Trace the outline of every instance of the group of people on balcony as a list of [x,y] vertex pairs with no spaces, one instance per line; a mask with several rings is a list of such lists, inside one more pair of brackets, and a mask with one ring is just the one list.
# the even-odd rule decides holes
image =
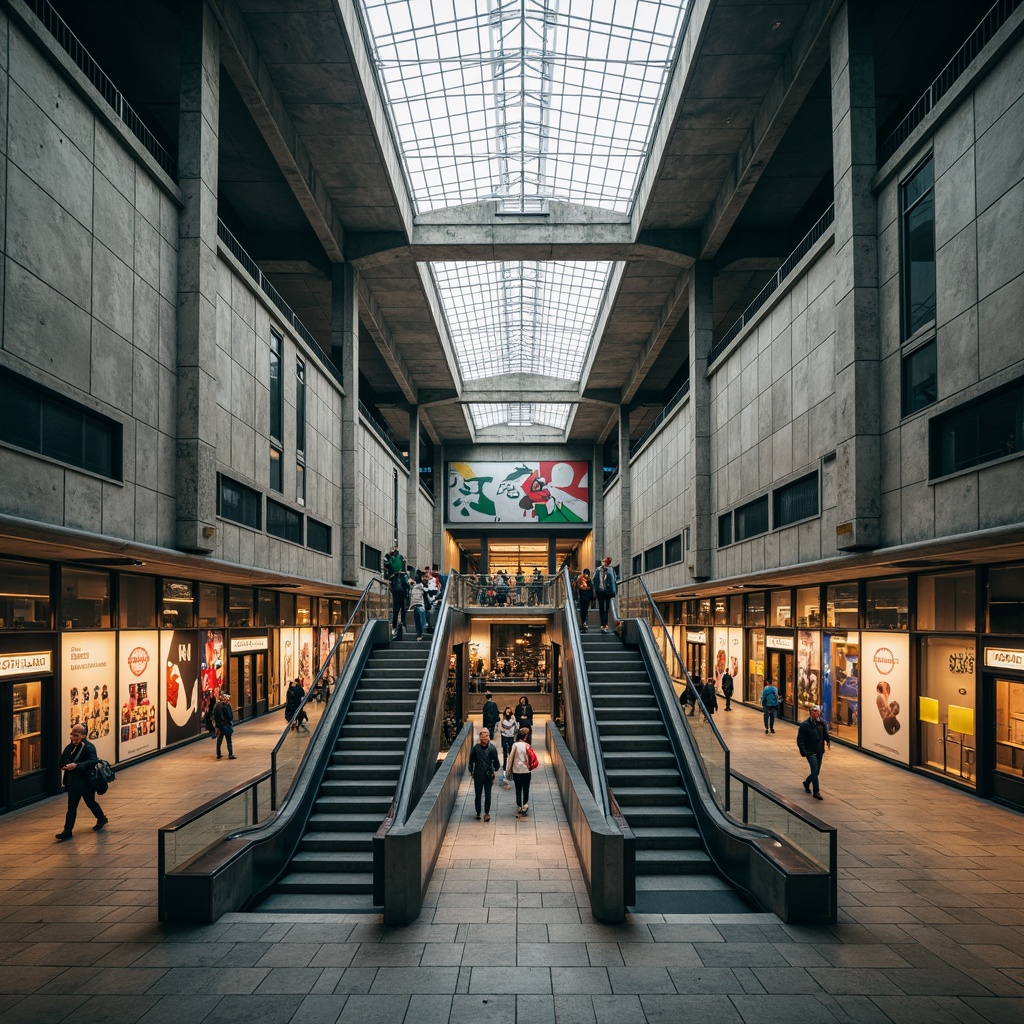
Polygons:
[[514,575],[504,570],[493,573],[478,573],[476,580],[476,596],[478,604],[491,607],[518,606],[534,606],[546,603],[546,581],[539,568],[534,567],[529,581],[520,565]]

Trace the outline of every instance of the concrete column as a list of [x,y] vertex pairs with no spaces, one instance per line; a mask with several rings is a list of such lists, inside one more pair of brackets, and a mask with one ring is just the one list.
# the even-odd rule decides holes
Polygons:
[[713,305],[713,271],[710,262],[698,261],[692,268],[689,281],[689,317],[690,407],[693,426],[693,471],[690,486],[690,503],[683,517],[691,526],[691,543],[687,567],[692,579],[707,579],[711,573],[711,450],[710,384],[707,373],[708,358],[712,345]]
[[408,445],[409,475],[407,481],[407,562],[412,567],[422,567],[418,544],[421,533],[418,519],[419,468],[420,456],[420,423],[419,406],[414,406],[409,413],[409,434]]
[[834,370],[835,374],[838,500],[836,516],[836,545],[839,550],[876,547],[880,537],[879,332],[876,204],[870,184],[876,168],[875,104],[870,5],[860,0],[851,0],[841,7],[831,28],[831,86],[833,137],[835,224],[835,321]]
[[[431,553],[432,561],[440,564],[441,572],[445,570],[446,545],[444,539],[444,518],[446,494],[446,470],[445,449],[443,445],[435,445],[434,485],[434,510],[432,520],[432,538]],[[447,567],[457,570],[461,567],[458,563]]]
[[217,223],[220,37],[218,24],[204,0],[188,0],[182,6],[181,71],[179,127],[179,186],[185,203],[179,217],[177,349],[176,544],[182,550],[207,553],[216,548],[216,460],[217,456],[216,375]]
[[592,498],[592,536],[595,561],[599,563],[607,552],[608,540],[605,534],[605,513],[603,492],[604,488],[603,463],[603,449],[601,445],[595,445],[591,456],[592,472],[591,494]]
[[632,572],[632,520],[631,511],[630,422],[628,406],[619,406],[619,458],[618,463],[620,506],[620,528],[619,532],[620,572],[624,577]]
[[358,465],[360,433],[358,402],[359,303],[358,296],[358,273],[350,264],[334,264],[332,276],[332,359],[340,370],[345,393],[342,402],[340,460],[341,499],[340,520],[342,582],[349,585],[358,584],[360,561],[359,545],[362,535],[361,503],[358,487]]

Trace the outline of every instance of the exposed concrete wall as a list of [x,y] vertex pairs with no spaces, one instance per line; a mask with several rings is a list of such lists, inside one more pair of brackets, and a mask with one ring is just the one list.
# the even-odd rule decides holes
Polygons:
[[[1018,39],[1005,58],[964,95],[937,129],[908,154],[879,192],[879,211],[882,359],[882,450],[883,544],[907,543],[1024,521],[1024,491],[1020,457],[928,482],[928,423],[933,417],[1024,373],[1024,253],[1019,230],[1024,221],[1024,163],[1020,139],[1024,138],[1024,39]],[[936,243],[938,403],[904,419],[900,418],[899,184],[931,150],[934,156]]]
[[[432,542],[433,534],[434,504],[426,494],[422,488],[417,486],[416,517],[419,528],[416,559],[414,564],[419,568],[436,562],[440,563],[441,551],[433,551]],[[440,477],[435,475],[435,480],[439,481]]]
[[124,482],[116,483],[36,457],[0,447],[0,511],[54,525],[99,532],[122,539],[173,547],[175,537],[176,327],[178,214],[173,192],[136,158],[111,121],[96,112],[44,55],[30,37],[3,17],[0,21],[0,99],[3,103],[0,170],[3,313],[0,361],[6,367],[123,425]]
[[[361,541],[384,552],[390,549],[394,535],[394,472],[398,473],[398,543],[400,551],[406,556],[407,564],[415,564],[414,554],[407,550],[407,490],[406,485],[407,469],[399,464],[395,457],[372,429],[361,422],[360,438],[357,451],[359,468],[356,484],[357,500],[360,504],[362,526]],[[374,574],[360,567],[360,586],[365,585]]]
[[631,563],[629,554],[621,552],[620,533],[620,505],[621,497],[620,478],[617,476],[603,494],[605,547],[603,553],[612,557],[614,565],[620,566],[620,575],[628,575]]

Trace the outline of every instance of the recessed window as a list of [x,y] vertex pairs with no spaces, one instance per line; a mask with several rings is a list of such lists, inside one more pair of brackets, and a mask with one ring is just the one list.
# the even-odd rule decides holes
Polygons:
[[279,493],[283,493],[282,450],[272,443],[269,447],[269,478],[270,488]]
[[381,572],[381,551],[366,544],[360,544],[361,558],[361,566],[366,569],[376,572]]
[[147,629],[156,627],[156,579],[152,577],[123,574],[119,576],[119,618],[121,627],[129,629]]
[[269,499],[267,503],[267,533],[278,538],[294,543],[301,544],[303,540],[302,534],[303,516],[298,512]]
[[282,375],[282,353],[283,341],[281,335],[272,330],[270,346],[270,416],[269,431],[270,437],[280,444],[283,440],[283,398]]
[[644,551],[644,571],[651,571],[660,568],[664,563],[663,548],[660,544]]
[[779,528],[818,515],[819,509],[819,501],[818,474],[815,472],[777,489],[773,492],[774,514],[774,527]]
[[111,628],[111,573],[64,567],[61,571],[61,585],[59,618],[64,629],[99,628]]
[[930,469],[933,478],[987,463],[1024,451],[1024,382],[1018,381],[1008,387],[999,389],[932,420],[930,426]]
[[632,571],[633,575],[639,575],[643,570],[643,557],[641,554],[633,555],[632,562]]
[[190,628],[195,626],[195,588],[193,582],[188,580],[167,578],[162,580],[161,589],[160,624],[165,628]]
[[901,271],[903,335],[907,339],[927,323],[934,321],[936,312],[936,283],[934,229],[933,159],[929,156],[901,186]]
[[906,578],[896,578],[868,581],[865,587],[865,623],[867,629],[906,629],[908,625],[908,582]]
[[732,544],[732,529],[733,525],[732,518],[732,512],[718,516],[718,547],[724,547]]
[[903,358],[901,366],[902,415],[907,416],[936,402],[938,397],[937,378],[937,354],[936,343],[934,339]]
[[674,564],[682,561],[682,536],[678,535],[665,541],[665,564]]
[[122,429],[120,424],[97,414],[24,378],[2,371],[0,375],[0,440],[34,453],[118,481],[122,480]]
[[262,497],[258,492],[227,477],[219,476],[217,514],[223,518],[257,530],[262,528],[262,517],[261,513]]
[[327,554],[331,554],[331,527],[311,519],[307,519],[306,542],[308,548]]
[[764,496],[735,510],[735,541],[741,541],[766,532],[768,528],[768,495]]
[[306,449],[306,382],[305,365],[303,361],[296,359],[296,397],[295,401],[296,415],[296,451],[300,456],[304,454]]
[[296,479],[295,500],[297,504],[305,505],[306,495],[306,466],[300,461],[296,463]]
[[48,565],[37,563],[0,560],[0,628],[26,630],[51,630],[50,571]]

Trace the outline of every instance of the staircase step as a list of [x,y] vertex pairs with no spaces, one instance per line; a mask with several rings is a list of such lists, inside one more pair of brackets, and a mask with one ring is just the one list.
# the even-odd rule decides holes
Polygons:
[[393,780],[382,779],[371,782],[366,780],[337,780],[333,779],[322,781],[319,793],[321,797],[339,797],[351,802],[362,797],[370,797],[383,798],[389,801],[393,798],[397,784],[398,778],[397,771]]
[[366,833],[373,835],[380,826],[386,816],[387,810],[383,815],[362,813],[340,813],[336,810],[318,810],[310,816],[307,826],[311,831],[320,832]]
[[318,796],[314,805],[316,814],[327,814],[357,817],[377,817],[377,821],[372,828],[374,832],[386,814],[391,804],[391,797],[346,797]]
[[666,875],[716,873],[709,856],[701,850],[687,849],[672,850],[662,849],[636,849],[636,874],[659,874]]
[[608,718],[597,712],[596,715],[600,736],[615,736],[624,737],[642,735],[665,735],[660,717],[645,723],[637,719]]
[[694,814],[688,805],[655,805],[639,804],[626,808],[621,805],[624,815],[632,830],[654,828],[666,828],[671,829],[690,828],[694,826]]
[[372,836],[369,832],[359,833],[316,831],[306,832],[300,843],[300,850],[350,852],[355,853],[360,852],[372,855]]
[[659,769],[670,770],[678,780],[678,770],[674,755],[670,748],[654,751],[640,748],[619,751],[604,749],[603,754],[604,761],[607,771],[618,770],[636,770]]
[[362,893],[373,894],[373,874],[364,872],[338,872],[334,873],[322,872],[289,872],[275,885],[275,893],[326,893],[330,894],[349,893]]
[[635,837],[637,850],[644,849],[701,849],[702,842],[700,834],[696,828],[688,827],[657,827],[635,826],[631,823],[631,829]]
[[304,850],[295,854],[290,865],[292,872],[329,873],[372,873],[373,867],[372,847],[370,852],[360,851],[342,851]]
[[666,735],[662,733],[649,733],[634,735],[620,735],[601,737],[601,747],[606,759],[610,753],[627,752],[640,752],[644,751],[672,753],[671,743]]
[[618,793],[635,787],[665,789],[677,789],[683,793],[678,768],[660,768],[641,766],[628,767],[622,766],[618,767],[606,764],[606,775],[610,786]]
[[612,786],[618,801],[629,821],[629,806],[689,806],[688,798],[686,793],[678,784],[674,786],[658,787],[645,786],[629,787]]

